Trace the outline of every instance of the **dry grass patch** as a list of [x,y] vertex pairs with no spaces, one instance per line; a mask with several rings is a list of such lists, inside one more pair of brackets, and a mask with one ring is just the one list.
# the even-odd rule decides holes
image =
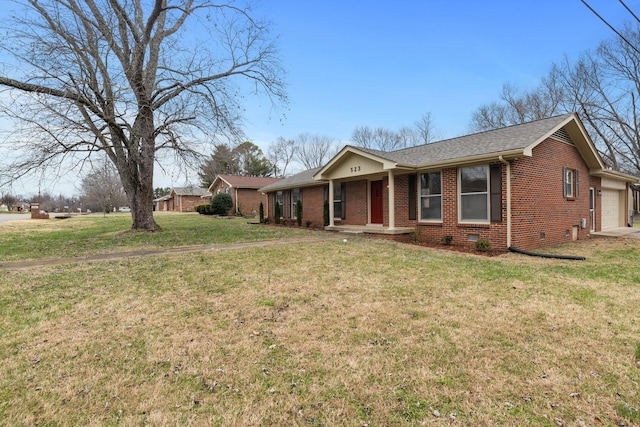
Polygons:
[[8,272],[0,288],[0,352],[5,373],[0,379],[0,418],[9,425],[366,425],[632,425],[640,423],[638,385],[640,378],[637,308],[640,279],[635,268],[640,242],[600,243],[562,248],[589,254],[586,262],[542,260],[513,255],[486,258],[378,241],[353,239],[347,243],[335,242],[150,258],[46,268],[29,273]]

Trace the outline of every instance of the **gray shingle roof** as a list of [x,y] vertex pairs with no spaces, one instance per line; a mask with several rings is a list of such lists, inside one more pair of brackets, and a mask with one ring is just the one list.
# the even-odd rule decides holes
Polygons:
[[301,187],[313,185],[318,185],[319,183],[312,178],[321,168],[314,168],[299,173],[290,177],[284,179],[275,183],[271,184],[260,189],[259,191],[263,192],[267,192],[276,191],[281,189],[285,189]]
[[209,191],[204,188],[193,186],[189,187],[173,187],[172,190],[176,195],[185,196],[203,196],[210,195]]
[[391,152],[357,148],[375,155],[401,164],[419,166],[483,155],[506,152],[525,149],[548,134],[574,114],[570,113],[562,115],[518,125],[473,134]]

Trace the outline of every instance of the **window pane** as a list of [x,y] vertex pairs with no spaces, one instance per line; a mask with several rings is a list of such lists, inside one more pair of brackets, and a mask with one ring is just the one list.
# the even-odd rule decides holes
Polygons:
[[421,174],[421,195],[425,196],[428,195],[434,195],[441,194],[441,181],[440,172],[434,172],[428,173]]
[[483,166],[469,167],[461,169],[460,175],[461,181],[461,193],[488,192],[487,177],[488,166],[484,165]]
[[342,188],[341,184],[335,183],[334,184],[334,200],[337,201],[341,200],[341,188]]
[[461,220],[488,220],[487,211],[487,194],[472,194],[470,195],[461,195]]
[[421,219],[426,220],[441,220],[441,196],[430,196],[428,197],[423,197],[421,201]]

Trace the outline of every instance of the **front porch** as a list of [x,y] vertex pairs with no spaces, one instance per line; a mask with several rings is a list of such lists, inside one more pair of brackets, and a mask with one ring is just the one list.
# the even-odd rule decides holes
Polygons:
[[392,228],[375,224],[371,224],[367,225],[333,225],[325,226],[324,229],[328,231],[335,231],[347,234],[374,234],[393,235],[408,234],[412,233],[416,230],[411,227],[398,227]]

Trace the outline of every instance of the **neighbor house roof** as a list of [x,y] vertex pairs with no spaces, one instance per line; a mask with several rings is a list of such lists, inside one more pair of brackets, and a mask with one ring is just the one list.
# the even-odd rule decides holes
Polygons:
[[265,177],[239,176],[237,175],[217,175],[213,182],[209,188],[210,192],[219,181],[225,182],[229,186],[235,188],[255,189],[257,190],[265,186],[272,184],[281,180],[281,178]]
[[259,191],[263,192],[267,192],[276,191],[281,189],[296,188],[301,187],[318,185],[318,182],[314,180],[314,176],[320,169],[319,167],[304,171],[289,177],[282,179],[279,181],[261,188]]
[[178,195],[179,196],[205,196],[210,195],[208,190],[204,188],[193,186],[187,187],[173,187],[171,191],[172,196]]

